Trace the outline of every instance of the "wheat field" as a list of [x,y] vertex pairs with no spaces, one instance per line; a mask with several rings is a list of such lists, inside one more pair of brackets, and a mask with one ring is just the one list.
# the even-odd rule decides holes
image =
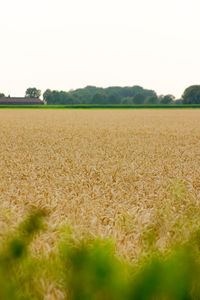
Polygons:
[[5,233],[16,225],[34,207],[45,208],[48,212],[47,231],[38,238],[35,247],[39,254],[41,250],[49,253],[55,249],[57,240],[66,227],[71,226],[75,238],[79,239],[87,235],[113,238],[116,242],[116,249],[119,254],[133,260],[146,250],[150,240],[154,239],[154,244],[161,250],[165,250],[173,242],[187,240],[189,233],[189,228],[196,229],[200,224],[200,111],[195,110],[60,110],[0,110],[0,238],[3,239]]

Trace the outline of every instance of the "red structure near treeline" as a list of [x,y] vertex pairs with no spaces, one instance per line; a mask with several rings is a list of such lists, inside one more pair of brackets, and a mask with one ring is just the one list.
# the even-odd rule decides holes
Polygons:
[[44,102],[38,98],[19,97],[3,97],[1,98],[0,99],[0,105],[44,105]]

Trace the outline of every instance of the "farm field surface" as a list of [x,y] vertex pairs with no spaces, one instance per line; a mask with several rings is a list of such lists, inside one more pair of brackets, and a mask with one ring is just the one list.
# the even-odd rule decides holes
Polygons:
[[110,110],[104,111],[70,110],[0,110],[0,176],[0,238],[3,239],[3,234],[15,226],[33,207],[44,208],[48,211],[47,231],[38,238],[34,249],[39,253],[42,249],[48,253],[54,249],[58,237],[65,226],[71,226],[77,239],[88,235],[114,238],[116,242],[116,249],[119,254],[134,261],[145,250],[150,237],[155,239],[156,246],[161,250],[165,250],[173,242],[186,240],[188,236],[188,228],[199,228],[200,222],[200,110]]

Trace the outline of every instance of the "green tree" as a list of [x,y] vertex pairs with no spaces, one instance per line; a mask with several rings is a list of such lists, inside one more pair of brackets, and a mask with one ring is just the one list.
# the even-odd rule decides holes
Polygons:
[[73,100],[72,97],[70,97],[68,93],[64,91],[60,91],[59,94],[59,104],[64,105],[69,105],[73,104]]
[[47,89],[43,94],[43,100],[44,100],[46,104],[51,104],[51,100],[52,92],[50,89]]
[[182,96],[182,103],[185,104],[200,104],[200,85],[194,85],[189,87],[187,87]]
[[121,104],[126,105],[133,105],[133,98],[128,96],[123,98],[122,97]]
[[111,93],[108,97],[108,104],[114,104],[112,105],[116,104],[120,104],[120,99],[117,93]]
[[175,97],[174,96],[169,94],[169,95],[162,96],[160,97],[161,101],[160,99],[160,104],[167,104],[165,105],[170,104],[171,104],[175,101]]
[[26,90],[25,97],[32,98],[39,98],[41,95],[41,90],[34,88],[29,88]]
[[159,102],[159,100],[157,96],[155,95],[156,96],[151,96],[146,99],[145,103],[150,105],[153,104],[158,104]]
[[175,99],[175,104],[178,105],[182,104],[182,99],[177,99],[176,101]]
[[106,103],[106,99],[105,95],[100,93],[96,93],[93,97],[92,100],[92,104],[97,104],[102,105]]
[[50,105],[54,105],[58,104],[59,105],[72,105],[74,103],[73,98],[73,96],[71,94],[64,91],[58,91],[54,90],[52,91],[49,89],[47,89],[43,94],[43,98],[46,104]]
[[139,105],[144,104],[145,98],[145,96],[143,94],[139,93],[137,94],[133,97],[133,103],[137,105]]
[[4,93],[0,93],[0,98],[5,97],[5,94]]

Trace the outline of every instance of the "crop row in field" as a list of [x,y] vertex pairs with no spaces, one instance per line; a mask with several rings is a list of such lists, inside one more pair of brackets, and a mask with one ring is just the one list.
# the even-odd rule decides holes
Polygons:
[[0,105],[0,109],[199,109],[200,105],[196,104],[198,105]]

